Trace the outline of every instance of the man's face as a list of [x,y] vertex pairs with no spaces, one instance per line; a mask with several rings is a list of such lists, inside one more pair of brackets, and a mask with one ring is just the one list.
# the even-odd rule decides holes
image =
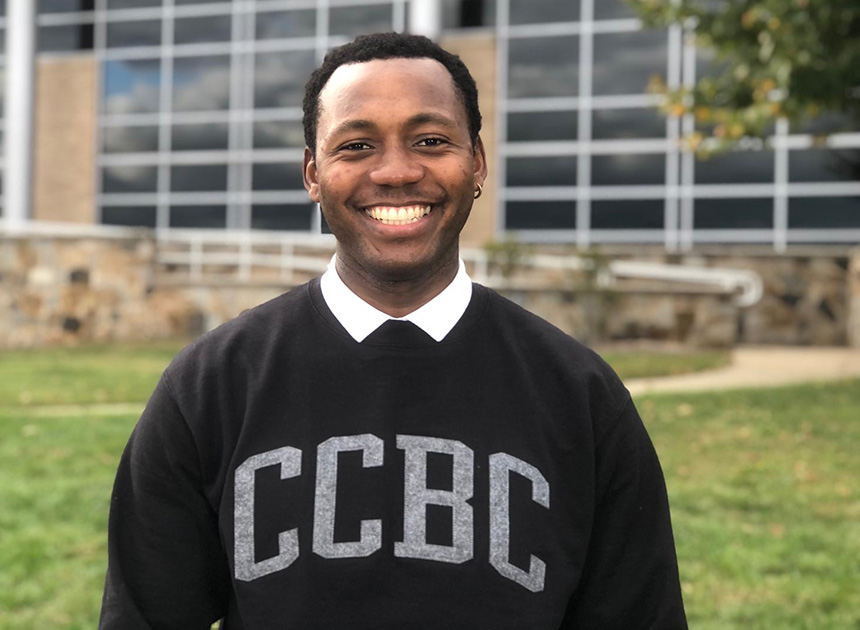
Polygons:
[[431,58],[378,60],[342,66],[334,72],[321,93],[316,156],[305,150],[304,181],[311,199],[319,203],[328,224],[337,239],[339,260],[364,275],[381,282],[413,279],[432,274],[456,264],[459,234],[471,210],[476,183],[483,183],[486,176],[485,152],[480,141],[473,147],[469,135],[466,111],[455,90],[452,78],[443,65]]

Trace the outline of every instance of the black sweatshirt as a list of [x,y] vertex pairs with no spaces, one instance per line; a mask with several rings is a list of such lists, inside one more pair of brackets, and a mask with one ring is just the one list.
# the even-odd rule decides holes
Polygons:
[[625,630],[686,628],[664,482],[655,452],[625,387],[603,360],[546,322],[477,284],[466,313],[441,343],[411,324],[391,321],[357,344],[327,309],[316,280],[251,310],[192,343],[167,368],[131,437],[120,464],[111,503],[108,569],[100,629],[206,630],[219,617],[227,630],[437,628]]

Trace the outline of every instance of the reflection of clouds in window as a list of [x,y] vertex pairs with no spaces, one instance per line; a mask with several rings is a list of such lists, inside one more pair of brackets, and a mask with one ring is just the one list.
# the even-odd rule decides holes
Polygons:
[[304,86],[309,76],[315,67],[314,50],[256,54],[255,64],[255,107],[260,108],[291,107],[301,107],[304,92]]
[[153,166],[113,166],[104,168],[102,172],[102,192],[107,193],[122,193],[155,192],[157,183],[157,168]]
[[843,149],[839,150],[827,149],[812,149],[808,150],[794,150],[789,152],[789,177],[792,182],[814,182],[818,181],[831,182],[854,181],[860,180],[860,149]]
[[509,96],[513,98],[548,96],[575,96],[577,92],[578,70],[578,37],[572,36],[514,39],[510,40]]
[[203,191],[223,191],[227,189],[227,165],[221,164],[206,164],[204,165],[186,165],[172,166],[170,170],[172,191],[190,192]]
[[201,16],[175,20],[174,27],[174,41],[176,45],[209,42],[220,42],[231,41],[231,16],[225,16]]
[[253,147],[260,149],[293,148],[305,148],[304,135],[302,123],[298,121],[261,121],[253,124]]
[[111,126],[102,128],[103,147],[104,153],[154,152],[158,150],[158,128],[154,126]]
[[619,155],[592,155],[592,185],[638,185],[661,184],[665,183],[665,154],[623,154]]
[[655,74],[665,77],[667,62],[667,36],[665,31],[644,31],[642,32],[599,34],[595,36],[593,91],[594,95],[640,94],[644,93],[650,77]]
[[595,229],[662,229],[664,225],[664,219],[665,213],[663,200],[593,200],[591,206],[591,227]]
[[330,34],[336,36],[348,36],[353,37],[361,34],[392,30],[392,4],[363,7],[348,7],[330,8]]
[[136,20],[125,22],[108,22],[107,27],[107,46],[115,48],[122,47],[159,46],[161,42],[161,20]]
[[578,111],[563,111],[561,112],[540,112],[512,113],[508,115],[508,140],[512,142],[523,141],[538,141],[575,140],[577,137]]
[[654,108],[624,108],[620,109],[594,110],[592,114],[592,138],[597,139],[618,139],[651,138],[665,137],[666,129],[665,118]]
[[311,9],[262,13],[258,13],[256,17],[256,37],[261,40],[270,39],[278,39],[290,37],[313,37],[316,32],[316,9]]
[[694,229],[769,229],[773,227],[774,202],[772,198],[750,198],[748,199],[696,199],[694,209]]
[[[510,0],[510,24],[525,24],[573,21],[579,21],[580,15],[580,0]],[[609,2],[613,0],[597,0],[597,5],[601,2]]]
[[554,156],[546,157],[508,158],[506,172],[508,186],[571,186],[576,184],[577,170],[577,156]]
[[860,197],[801,197],[789,199],[789,228],[860,228]]
[[229,106],[230,74],[229,56],[208,56],[206,57],[177,57],[174,62],[173,111],[222,110]]
[[721,155],[716,155],[706,159],[697,161],[695,167],[695,183],[711,184],[726,183],[765,183],[773,181],[774,175],[774,153],[767,151],[751,151],[743,152],[739,151]]
[[176,151],[199,150],[226,150],[228,146],[228,125],[224,123],[210,123],[208,124],[178,124],[173,126],[171,136],[171,148]]
[[121,114],[151,112],[157,112],[159,108],[159,101],[160,61],[156,60],[127,60],[109,61],[105,62],[103,75],[105,83],[105,112],[109,114]]

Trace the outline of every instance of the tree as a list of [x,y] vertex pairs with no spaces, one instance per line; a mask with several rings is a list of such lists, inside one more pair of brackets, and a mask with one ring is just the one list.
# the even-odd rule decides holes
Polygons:
[[671,89],[660,79],[651,80],[651,89],[666,96],[664,109],[672,115],[695,114],[698,130],[685,139],[689,148],[705,153],[731,148],[743,137],[764,137],[777,119],[785,118],[794,123],[802,123],[826,113],[843,114],[849,128],[860,121],[860,0],[625,0],[639,12],[646,26],[686,25],[697,47],[711,53],[715,62],[707,76],[700,77],[692,88]]

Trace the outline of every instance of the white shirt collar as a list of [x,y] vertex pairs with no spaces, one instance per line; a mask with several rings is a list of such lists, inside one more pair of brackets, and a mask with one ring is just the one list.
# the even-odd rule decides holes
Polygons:
[[333,256],[327,270],[321,277],[320,286],[323,298],[337,320],[357,342],[361,342],[386,321],[393,319],[412,322],[438,342],[445,338],[461,318],[471,300],[472,282],[466,271],[462,258],[459,262],[459,269],[453,281],[440,293],[421,307],[401,318],[394,318],[370,305],[354,293],[342,280],[336,271],[335,264],[336,256]]

